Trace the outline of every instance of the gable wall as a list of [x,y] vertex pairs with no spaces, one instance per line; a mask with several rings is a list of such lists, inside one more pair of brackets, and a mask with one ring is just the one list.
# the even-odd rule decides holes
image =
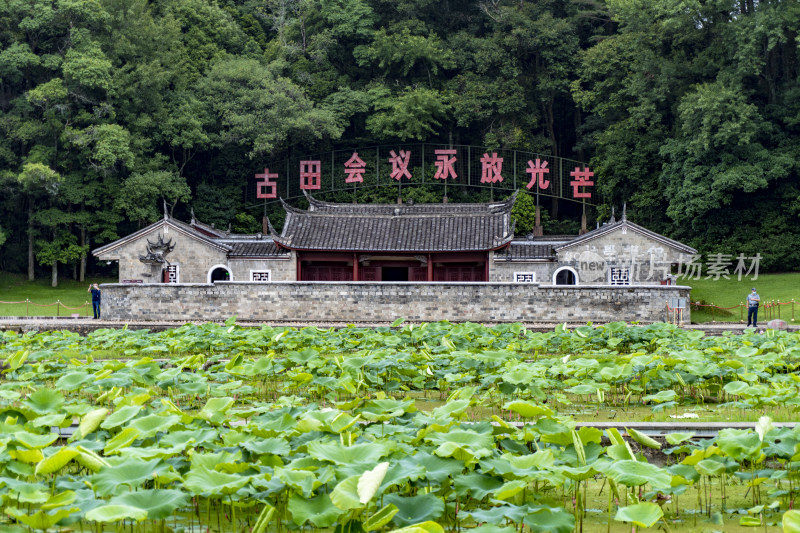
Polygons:
[[[624,235],[621,227],[605,235],[558,252],[558,266],[570,266],[578,272],[580,283],[608,283],[611,267],[629,268],[632,283],[658,283],[666,278],[670,271],[671,264],[681,261],[682,253],[669,245],[643,235],[629,228]],[[684,262],[687,256],[683,254]]]
[[161,225],[146,234],[111,251],[99,255],[98,260],[102,261],[115,259],[119,261],[119,281],[131,279],[141,280],[145,283],[161,283],[161,268],[143,263],[139,260],[139,256],[147,253],[147,238],[152,242],[156,242],[160,233],[167,242],[170,238],[175,245],[174,250],[166,256],[170,263],[179,266],[179,282],[184,283],[206,283],[208,271],[211,266],[219,264],[227,264],[228,260],[225,252],[187,235],[172,228]]

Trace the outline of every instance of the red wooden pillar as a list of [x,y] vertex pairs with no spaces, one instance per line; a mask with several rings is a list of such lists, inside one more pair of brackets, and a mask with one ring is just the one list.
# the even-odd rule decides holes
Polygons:
[[353,253],[353,281],[359,281],[359,273],[358,258],[356,253]]
[[302,258],[300,253],[295,251],[296,255],[296,281],[300,281],[302,280],[301,269]]
[[433,279],[433,267],[432,254],[428,253],[427,270],[427,281],[432,283]]
[[485,258],[484,279],[483,281],[486,282],[490,281],[489,274],[489,261],[490,257],[488,256],[493,252],[488,252]]

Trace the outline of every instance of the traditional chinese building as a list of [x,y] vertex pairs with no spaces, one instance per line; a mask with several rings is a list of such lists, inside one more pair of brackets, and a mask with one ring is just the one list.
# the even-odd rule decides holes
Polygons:
[[515,239],[511,215],[515,195],[501,202],[470,204],[350,204],[325,202],[308,195],[309,207],[305,211],[285,204],[286,220],[280,234],[270,226],[264,234],[239,235],[201,223],[193,218],[188,224],[165,215],[163,219],[139,231],[95,250],[94,255],[102,261],[118,261],[120,283],[212,283],[218,281],[269,283],[279,281],[446,282],[505,282],[547,285],[655,285],[669,283],[673,267],[697,253],[694,249],[628,221],[624,214],[620,221],[612,220],[580,236],[527,236]]

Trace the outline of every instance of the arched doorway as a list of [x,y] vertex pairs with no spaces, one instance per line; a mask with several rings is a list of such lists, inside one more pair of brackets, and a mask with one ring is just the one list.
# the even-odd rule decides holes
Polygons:
[[553,276],[553,281],[554,285],[577,285],[578,281],[578,276],[574,269],[567,267],[562,267],[555,272]]
[[208,279],[208,283],[213,283],[217,281],[231,281],[232,277],[230,272],[226,265],[215,265],[209,270]]

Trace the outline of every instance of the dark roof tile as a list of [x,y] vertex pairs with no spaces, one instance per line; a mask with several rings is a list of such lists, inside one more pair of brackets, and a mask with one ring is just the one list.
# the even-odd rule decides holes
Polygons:
[[512,240],[510,213],[516,196],[502,202],[477,204],[339,204],[322,202],[309,196],[310,210],[304,211],[285,205],[287,215],[282,234],[272,236],[280,244],[288,248],[302,250],[397,252],[484,251],[500,248]]

